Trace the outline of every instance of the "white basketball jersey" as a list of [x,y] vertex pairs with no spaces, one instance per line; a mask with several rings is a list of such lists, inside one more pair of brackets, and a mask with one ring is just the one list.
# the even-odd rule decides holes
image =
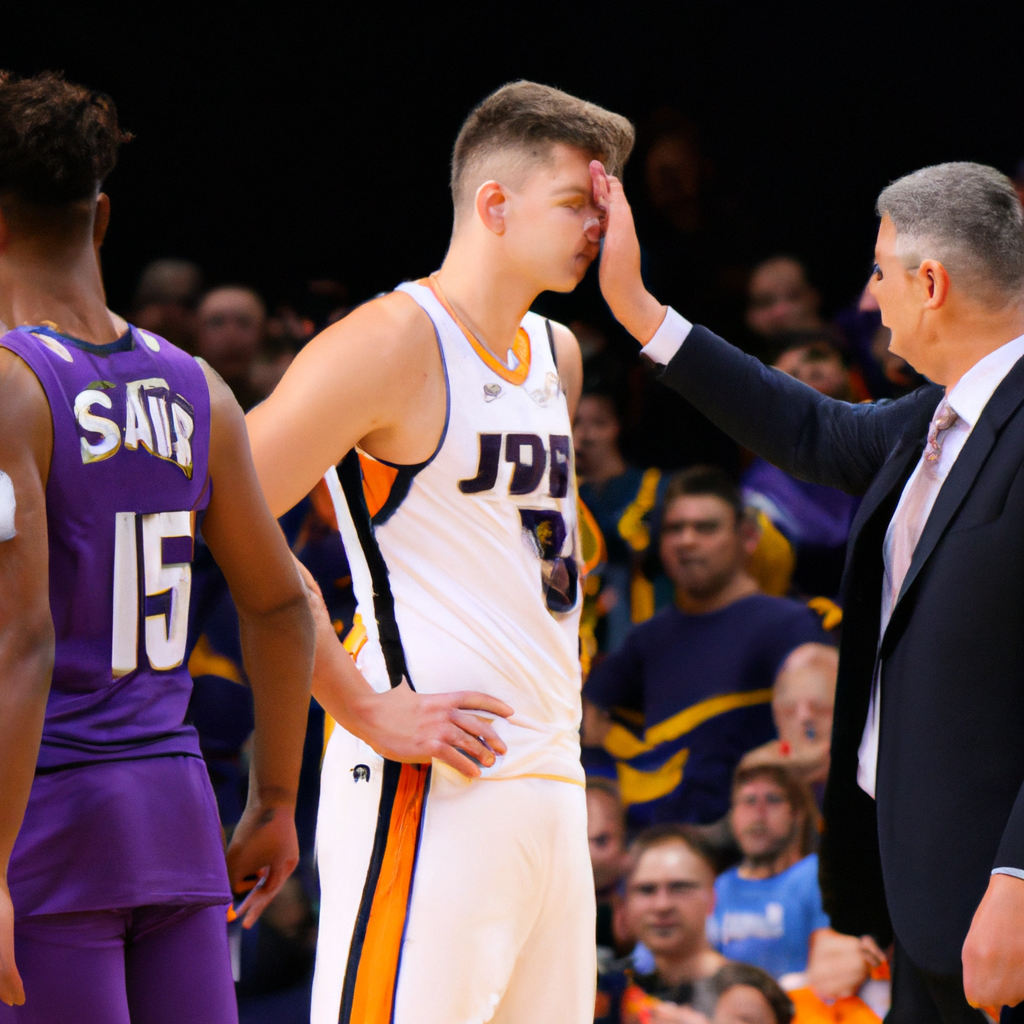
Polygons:
[[382,691],[396,681],[396,638],[413,688],[424,693],[476,690],[499,697],[514,709],[513,718],[495,724],[509,750],[483,777],[541,776],[581,783],[579,732],[581,711],[578,627],[582,600],[576,506],[577,493],[568,405],[559,383],[549,323],[529,312],[505,367],[463,331],[428,286],[408,283],[399,287],[419,304],[434,324],[446,376],[448,413],[439,445],[431,459],[417,466],[395,466],[354,454],[328,476],[367,637],[356,662],[373,687]]

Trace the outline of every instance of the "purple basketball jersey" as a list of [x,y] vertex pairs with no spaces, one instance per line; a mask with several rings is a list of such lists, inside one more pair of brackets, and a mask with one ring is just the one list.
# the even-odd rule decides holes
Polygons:
[[163,339],[133,328],[111,345],[92,346],[45,327],[23,327],[0,338],[0,345],[17,354],[34,371],[50,402],[54,439],[47,491],[50,602],[56,637],[55,663],[33,793],[11,864],[11,887],[17,913],[58,912],[189,898],[220,899],[227,895],[219,828],[195,730],[184,722],[192,686],[185,661],[192,560],[197,517],[208,505],[209,390],[198,362]]
[[194,730],[183,724],[192,685],[185,662],[195,515],[208,505],[207,467],[210,413],[207,382],[196,360],[162,340],[134,329],[107,347],[87,346],[43,327],[13,331],[0,340],[30,366],[45,390],[52,411],[54,444],[47,491],[50,598],[56,636],[55,665],[39,761],[41,772],[74,764],[171,753],[200,754]]

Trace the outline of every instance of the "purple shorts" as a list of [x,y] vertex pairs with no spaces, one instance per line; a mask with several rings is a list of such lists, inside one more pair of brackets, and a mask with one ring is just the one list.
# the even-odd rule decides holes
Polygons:
[[26,1003],[18,1008],[0,1003],[0,1024],[237,1024],[237,1007],[230,965],[225,906],[182,906],[160,905],[121,910],[42,915],[17,920],[15,927],[15,959],[25,986]]

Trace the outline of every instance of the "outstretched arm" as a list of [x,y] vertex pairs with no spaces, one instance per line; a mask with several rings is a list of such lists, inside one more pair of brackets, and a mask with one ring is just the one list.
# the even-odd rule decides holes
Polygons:
[[48,593],[48,554],[45,489],[53,443],[49,406],[42,388],[27,366],[10,352],[0,350],[0,1000],[10,1005],[24,1003],[24,991],[14,961],[13,910],[7,885],[7,866],[27,805],[37,760],[54,659],[54,639]]
[[667,364],[661,378],[734,439],[792,475],[857,494],[864,492],[908,425],[926,422],[939,397],[938,387],[926,388],[888,406],[856,405],[834,400],[745,354],[701,326],[692,327],[648,293],[640,275],[640,250],[630,208],[619,180],[606,175],[597,161],[591,165],[596,200],[605,212],[605,234],[600,267],[600,284],[614,315],[637,340],[661,351]]
[[210,473],[213,492],[203,524],[203,535],[226,578],[237,609],[245,667],[253,691],[256,724],[248,802],[227,852],[229,875],[234,891],[248,890],[265,875],[265,883],[247,900],[245,924],[251,926],[299,862],[294,812],[308,711],[314,643],[314,628],[302,584],[284,538],[261,493],[252,461],[242,412],[227,386],[204,364],[211,395]]

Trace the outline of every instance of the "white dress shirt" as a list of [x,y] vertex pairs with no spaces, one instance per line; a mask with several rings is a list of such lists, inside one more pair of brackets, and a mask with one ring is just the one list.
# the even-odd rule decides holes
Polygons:
[[[909,558],[919,540],[943,484],[985,407],[999,385],[1024,353],[1024,334],[988,354],[972,367],[947,394],[946,401],[959,418],[939,436],[941,447],[938,459],[933,462],[926,461],[924,453],[907,482],[886,533],[883,549],[884,570],[879,645],[888,625],[909,565]],[[876,785],[880,713],[880,664],[876,669],[865,727],[858,753],[858,785],[874,799]],[[677,353],[693,326],[670,307],[661,326],[642,351],[656,362],[665,365]],[[1005,873],[1024,878],[1024,870],[998,867],[993,873]],[[894,565],[894,546],[898,547],[903,557]],[[913,513],[908,517],[908,505]]]

